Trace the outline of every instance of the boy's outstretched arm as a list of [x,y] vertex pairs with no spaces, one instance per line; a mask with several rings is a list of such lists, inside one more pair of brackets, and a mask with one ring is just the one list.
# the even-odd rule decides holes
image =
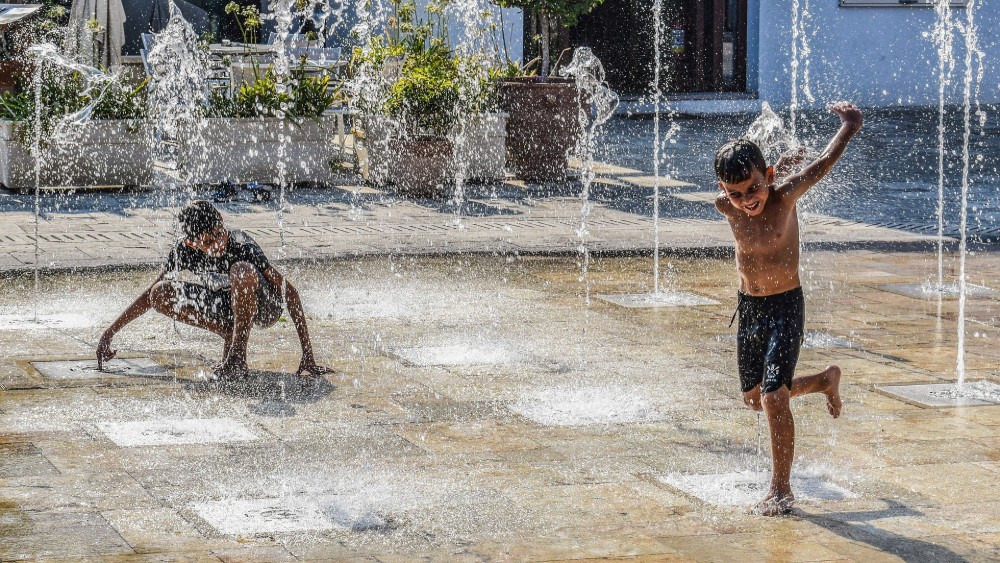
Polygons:
[[99,371],[103,370],[103,364],[114,357],[118,351],[111,349],[111,342],[114,336],[125,326],[151,309],[150,296],[153,287],[163,279],[166,274],[164,269],[153,283],[131,304],[123,312],[102,335],[97,346],[96,355]]
[[273,267],[269,267],[264,273],[265,277],[278,288],[283,288],[287,308],[296,330],[302,350],[302,358],[296,375],[310,374],[315,375],[321,375],[334,372],[330,368],[322,366],[316,364],[309,335],[305,315],[298,292],[292,284],[279,272]]
[[831,105],[829,109],[841,118],[841,127],[819,157],[800,171],[787,177],[776,189],[784,196],[798,199],[811,187],[821,180],[833,167],[845,150],[849,142],[862,126],[863,118],[861,111],[850,102],[839,102]]

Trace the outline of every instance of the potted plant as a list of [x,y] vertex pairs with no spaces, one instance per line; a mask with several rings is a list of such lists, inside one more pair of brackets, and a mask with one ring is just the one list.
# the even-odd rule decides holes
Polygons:
[[578,119],[579,104],[578,93],[572,80],[550,77],[550,41],[552,28],[570,26],[604,0],[496,0],[501,7],[514,7],[537,14],[541,29],[541,67],[539,76],[509,76],[502,81],[500,87],[500,107],[509,114],[507,154],[508,163],[518,177],[531,181],[557,181],[565,179],[568,152],[572,149],[580,133]]
[[88,86],[79,74],[58,68],[46,66],[42,76],[40,106],[36,115],[35,95],[21,78],[20,93],[0,93],[0,183],[11,189],[30,189],[36,186],[35,173],[36,160],[32,147],[38,125],[40,156],[40,186],[148,185],[152,179],[151,130],[146,121],[146,81],[134,87],[114,80]]
[[447,192],[453,146],[447,135],[456,120],[456,105],[459,99],[458,64],[449,47],[443,17],[444,4],[433,2],[427,5],[427,21],[417,21],[415,2],[391,0],[392,11],[385,34],[373,36],[365,46],[355,49],[352,64],[357,70],[355,102],[362,115],[362,142],[367,155],[367,169],[369,180],[378,185],[394,184],[399,194],[436,198]]
[[[212,90],[205,108],[206,123],[197,133],[179,139],[178,161],[187,169],[187,181],[197,184],[212,184],[227,181],[242,183],[258,182],[267,183],[332,182],[338,173],[341,156],[334,141],[337,126],[336,117],[324,114],[342,98],[339,89],[332,85],[330,75],[307,72],[304,56],[285,76],[279,76],[270,65],[261,64],[255,55],[248,53],[245,58],[250,61],[243,76],[233,82],[232,89]],[[246,45],[255,41],[262,22],[256,6],[241,6],[231,1],[225,11],[233,15]]]

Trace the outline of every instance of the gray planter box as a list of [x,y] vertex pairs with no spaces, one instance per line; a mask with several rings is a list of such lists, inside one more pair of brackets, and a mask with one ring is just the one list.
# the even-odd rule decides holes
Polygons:
[[[504,180],[506,172],[506,132],[508,115],[504,113],[478,115],[469,121],[466,127],[464,142],[456,142],[458,127],[453,128],[448,138],[452,140],[453,150],[449,176],[453,177],[459,165],[465,165],[465,178],[469,180],[494,181]],[[393,137],[393,130],[386,122],[367,120],[364,125],[365,133],[364,144],[367,154],[367,166],[369,179],[377,184],[391,183],[394,179],[386,173],[391,167],[390,141]]]
[[476,115],[466,126],[464,143],[457,142],[458,126],[454,128],[449,136],[452,140],[454,149],[453,160],[453,168],[457,171],[459,165],[464,165],[466,169],[465,178],[486,181],[498,181],[506,178],[506,146],[508,114],[503,113]]
[[[337,117],[324,117],[319,120],[306,120],[297,126],[278,119],[218,118],[208,119],[204,130],[199,133],[189,134],[178,140],[178,161],[183,170],[183,179],[196,184],[218,183],[226,180],[239,183],[255,182],[278,183],[279,148],[284,144],[285,183],[304,182],[330,183],[336,178],[336,166],[341,156],[337,139]],[[280,134],[286,136],[282,144]]]
[[[151,128],[145,123],[136,124],[122,120],[95,120],[71,127],[66,135],[49,140],[49,145],[43,149],[43,163],[40,172],[41,187],[58,186],[149,185],[152,178]],[[31,154],[30,139],[21,140],[22,135],[18,123],[0,120],[0,183],[11,189],[29,189],[35,187],[35,162]]]

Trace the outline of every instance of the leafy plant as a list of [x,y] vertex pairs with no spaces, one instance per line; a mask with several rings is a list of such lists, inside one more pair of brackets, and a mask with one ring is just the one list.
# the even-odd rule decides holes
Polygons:
[[[339,91],[330,89],[330,77],[326,75],[306,76],[304,57],[286,80],[289,87],[283,87],[273,69],[268,69],[262,72],[257,57],[247,52],[247,56],[251,60],[252,80],[244,83],[231,95],[216,90],[212,94],[207,114],[216,117],[256,118],[273,117],[295,120],[305,118],[318,118],[337,101]],[[232,14],[243,38],[244,46],[256,43],[262,22],[257,6],[241,6],[235,2],[231,2],[224,7],[227,14]],[[304,0],[300,0],[300,10],[305,8]]]
[[242,6],[233,0],[225,6],[225,13],[233,15],[245,44],[257,43],[259,31],[262,25],[262,21],[259,10],[255,5]]
[[579,18],[588,13],[603,2],[603,0],[492,0],[498,5],[506,8],[513,7],[520,8],[526,13],[534,13],[538,15],[541,32],[540,40],[542,53],[541,68],[540,74],[542,81],[548,80],[550,69],[550,45],[552,29],[558,27],[568,27],[576,24]]
[[[484,61],[472,56],[457,56],[450,47],[445,15],[447,0],[428,3],[424,17],[418,17],[414,1],[390,0],[392,10],[384,34],[373,36],[364,47],[354,48],[352,59],[352,74],[375,75],[376,87],[359,88],[354,101],[361,111],[370,115],[386,115],[401,123],[406,135],[427,134],[444,137],[456,122],[459,115],[481,113],[494,108],[494,88],[490,72],[478,72]],[[398,73],[383,72],[390,65],[399,65]]]
[[[107,82],[89,87],[78,73],[48,67],[43,74],[40,96],[41,137],[44,144],[60,119],[87,110],[86,117],[92,120],[107,120],[114,119],[135,120],[143,118],[148,114],[146,101],[148,78],[137,86],[129,86],[116,81]],[[33,135],[36,119],[36,98],[33,88],[23,88],[20,93],[0,93],[0,119],[20,122],[26,139]]]
[[213,92],[208,114],[213,117],[257,118],[270,117],[286,118],[293,121],[308,118],[317,119],[336,102],[339,92],[330,90],[330,77],[326,75],[318,76],[305,76],[303,64],[292,73],[291,87],[282,91],[274,71],[269,69],[249,82],[245,83],[231,96],[219,91]]

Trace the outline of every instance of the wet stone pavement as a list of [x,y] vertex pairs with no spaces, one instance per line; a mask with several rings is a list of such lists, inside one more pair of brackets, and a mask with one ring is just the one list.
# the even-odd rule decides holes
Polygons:
[[[803,280],[807,297],[807,333],[798,370],[805,374],[836,362],[843,370],[844,415],[833,421],[818,395],[795,400],[797,509],[789,518],[761,519],[744,513],[767,486],[769,462],[766,424],[741,404],[736,376],[734,329],[729,327],[736,290],[729,229],[710,205],[715,190],[704,161],[721,138],[745,130],[748,117],[680,123],[661,192],[662,286],[682,297],[648,300],[652,284],[652,184],[646,122],[616,120],[609,125],[582,242],[596,253],[581,276],[581,185],[535,186],[513,181],[469,188],[460,219],[450,203],[401,199],[346,175],[335,187],[290,189],[285,206],[241,200],[220,204],[229,227],[247,230],[300,288],[318,360],[337,371],[323,378],[295,378],[300,353],[289,321],[252,334],[248,380],[222,383],[209,375],[222,341],[150,313],[115,337],[120,356],[105,372],[95,372],[94,349],[102,331],[152,279],[175,237],[174,215],[189,195],[158,192],[42,194],[36,246],[33,195],[0,193],[0,546],[0,560],[97,561],[541,561],[633,558],[648,561],[992,561],[1000,559],[999,351],[1000,255],[992,243],[978,244],[966,260],[972,290],[965,307],[966,393],[957,407],[936,407],[955,390],[959,302],[953,295],[928,296],[922,288],[938,278],[932,230],[930,120],[891,113],[873,114],[840,167],[803,205]],[[974,174],[972,234],[995,240],[995,137],[984,133],[973,143],[986,158]],[[826,114],[802,120],[806,144],[821,145],[831,125]],[[951,237],[944,260],[944,281],[954,284],[960,266]],[[955,184],[949,179],[946,232],[954,238]]]
[[[651,214],[654,185],[659,184],[662,213],[658,225],[661,246],[688,251],[729,249],[732,245],[732,232],[712,204],[718,188],[670,178],[657,179],[638,170],[597,162],[588,216],[582,217],[581,185],[576,181],[536,186],[515,180],[468,187],[460,215],[449,201],[401,199],[390,191],[365,186],[360,178],[346,175],[333,187],[287,189],[282,208],[278,192],[269,203],[252,202],[244,192],[232,201],[219,203],[228,227],[246,230],[276,261],[316,261],[364,255],[486,253],[523,254],[576,253],[581,243],[581,225],[586,226],[582,239],[593,252],[650,252],[654,246],[654,224]],[[40,198],[40,213],[36,222],[33,194],[0,193],[0,271],[49,270],[161,264],[177,235],[176,212],[192,196],[211,199],[212,191],[174,194],[153,190],[128,193],[43,193]],[[801,214],[806,245],[881,244],[926,248],[935,239],[925,230],[907,229],[907,225],[870,223],[809,211],[808,206]]]
[[[596,257],[583,283],[576,257],[472,256],[418,257],[394,254],[285,267],[303,295],[318,360],[337,371],[323,378],[295,378],[299,357],[294,329],[287,321],[252,335],[249,357],[253,373],[245,382],[211,382],[206,371],[222,350],[219,339],[149,314],[126,328],[114,341],[124,360],[105,373],[93,372],[93,347],[104,328],[156,274],[152,269],[43,274],[36,295],[31,274],[9,272],[0,282],[0,453],[0,560],[185,561],[383,561],[578,560],[632,557],[647,561],[990,561],[1000,558],[1000,405],[930,408],[889,395],[879,386],[955,382],[957,299],[915,297],[879,288],[936,279],[937,260],[931,252],[853,249],[846,251],[806,250],[803,259],[809,338],[800,358],[800,373],[837,363],[843,368],[844,415],[833,421],[818,395],[794,401],[797,435],[794,475],[799,502],[792,516],[770,519],[747,516],[744,507],[760,495],[769,471],[766,426],[740,401],[730,317],[736,301],[732,260],[670,256],[663,260],[664,287],[712,299],[691,307],[626,308],[585,295],[646,293],[652,286],[650,259]],[[966,360],[968,381],[997,383],[1000,299],[982,292],[966,303]],[[967,258],[971,283],[997,288],[1000,255],[984,249]],[[957,257],[945,256],[946,279],[954,280]]]

